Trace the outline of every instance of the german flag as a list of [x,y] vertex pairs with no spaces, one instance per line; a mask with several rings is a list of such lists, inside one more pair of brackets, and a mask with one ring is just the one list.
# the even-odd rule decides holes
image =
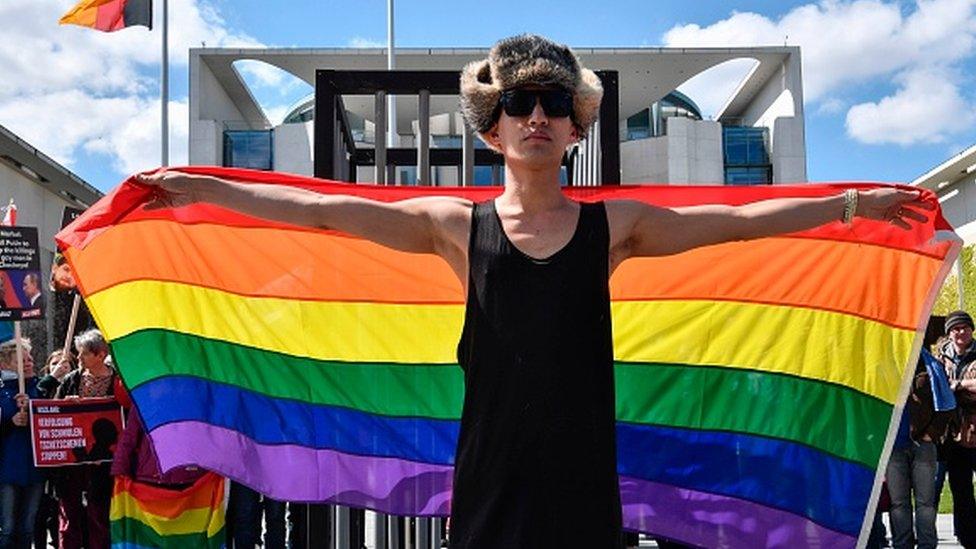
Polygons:
[[141,25],[152,29],[152,0],[82,0],[58,20],[60,24],[72,24],[107,32],[113,32],[129,26]]

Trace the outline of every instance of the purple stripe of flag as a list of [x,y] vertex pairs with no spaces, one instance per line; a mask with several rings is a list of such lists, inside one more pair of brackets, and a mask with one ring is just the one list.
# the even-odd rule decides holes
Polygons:
[[[316,449],[293,445],[262,445],[235,431],[201,422],[176,422],[157,427],[151,434],[163,470],[182,465],[195,464],[243,483],[276,499],[292,501],[332,502],[389,513],[446,516],[449,512],[453,470],[451,466],[419,463],[395,458],[350,455],[332,450]],[[829,529],[794,514],[740,499],[681,488],[622,476],[620,483],[625,528],[647,532],[708,547],[855,547],[856,539]]]
[[235,431],[201,422],[176,422],[157,427],[150,433],[163,471],[182,465],[195,464],[233,479],[275,499],[286,501],[332,502],[396,514],[448,515],[453,473],[453,466],[420,463],[394,458],[350,455],[332,450],[310,448],[294,445],[261,445]]
[[654,533],[661,536],[705,547],[739,547],[792,548],[798,547],[825,548],[853,548],[856,544],[856,538],[828,529],[798,515],[737,498],[690,490],[644,480],[621,477],[620,484],[625,528]]

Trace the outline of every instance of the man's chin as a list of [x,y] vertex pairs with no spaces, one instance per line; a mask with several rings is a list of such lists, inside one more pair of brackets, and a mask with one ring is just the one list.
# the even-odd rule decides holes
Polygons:
[[549,166],[560,163],[562,159],[562,153],[555,148],[551,142],[540,142],[530,146],[524,147],[519,152],[517,160],[524,164],[530,164],[534,166]]

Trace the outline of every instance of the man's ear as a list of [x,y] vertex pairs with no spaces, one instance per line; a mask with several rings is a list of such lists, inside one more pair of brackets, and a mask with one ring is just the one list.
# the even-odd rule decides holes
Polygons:
[[487,131],[482,134],[487,141],[490,146],[499,151],[501,150],[501,143],[500,136],[498,132],[498,128],[497,123]]

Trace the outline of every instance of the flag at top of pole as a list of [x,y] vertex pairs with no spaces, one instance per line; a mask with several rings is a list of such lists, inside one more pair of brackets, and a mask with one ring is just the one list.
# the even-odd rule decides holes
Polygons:
[[130,26],[141,25],[152,29],[152,0],[82,0],[60,18],[59,24],[73,24],[107,32],[113,32]]
[[17,207],[14,202],[13,198],[11,198],[8,205],[3,209],[3,216],[1,221],[0,219],[0,226],[16,226]]
[[[153,0],[82,0],[60,18],[59,24],[72,24],[107,32],[113,32],[127,27],[139,25],[152,29],[153,17]],[[168,11],[168,0],[162,0],[162,21],[161,92],[161,166],[169,165],[168,120],[168,31],[167,27]]]

